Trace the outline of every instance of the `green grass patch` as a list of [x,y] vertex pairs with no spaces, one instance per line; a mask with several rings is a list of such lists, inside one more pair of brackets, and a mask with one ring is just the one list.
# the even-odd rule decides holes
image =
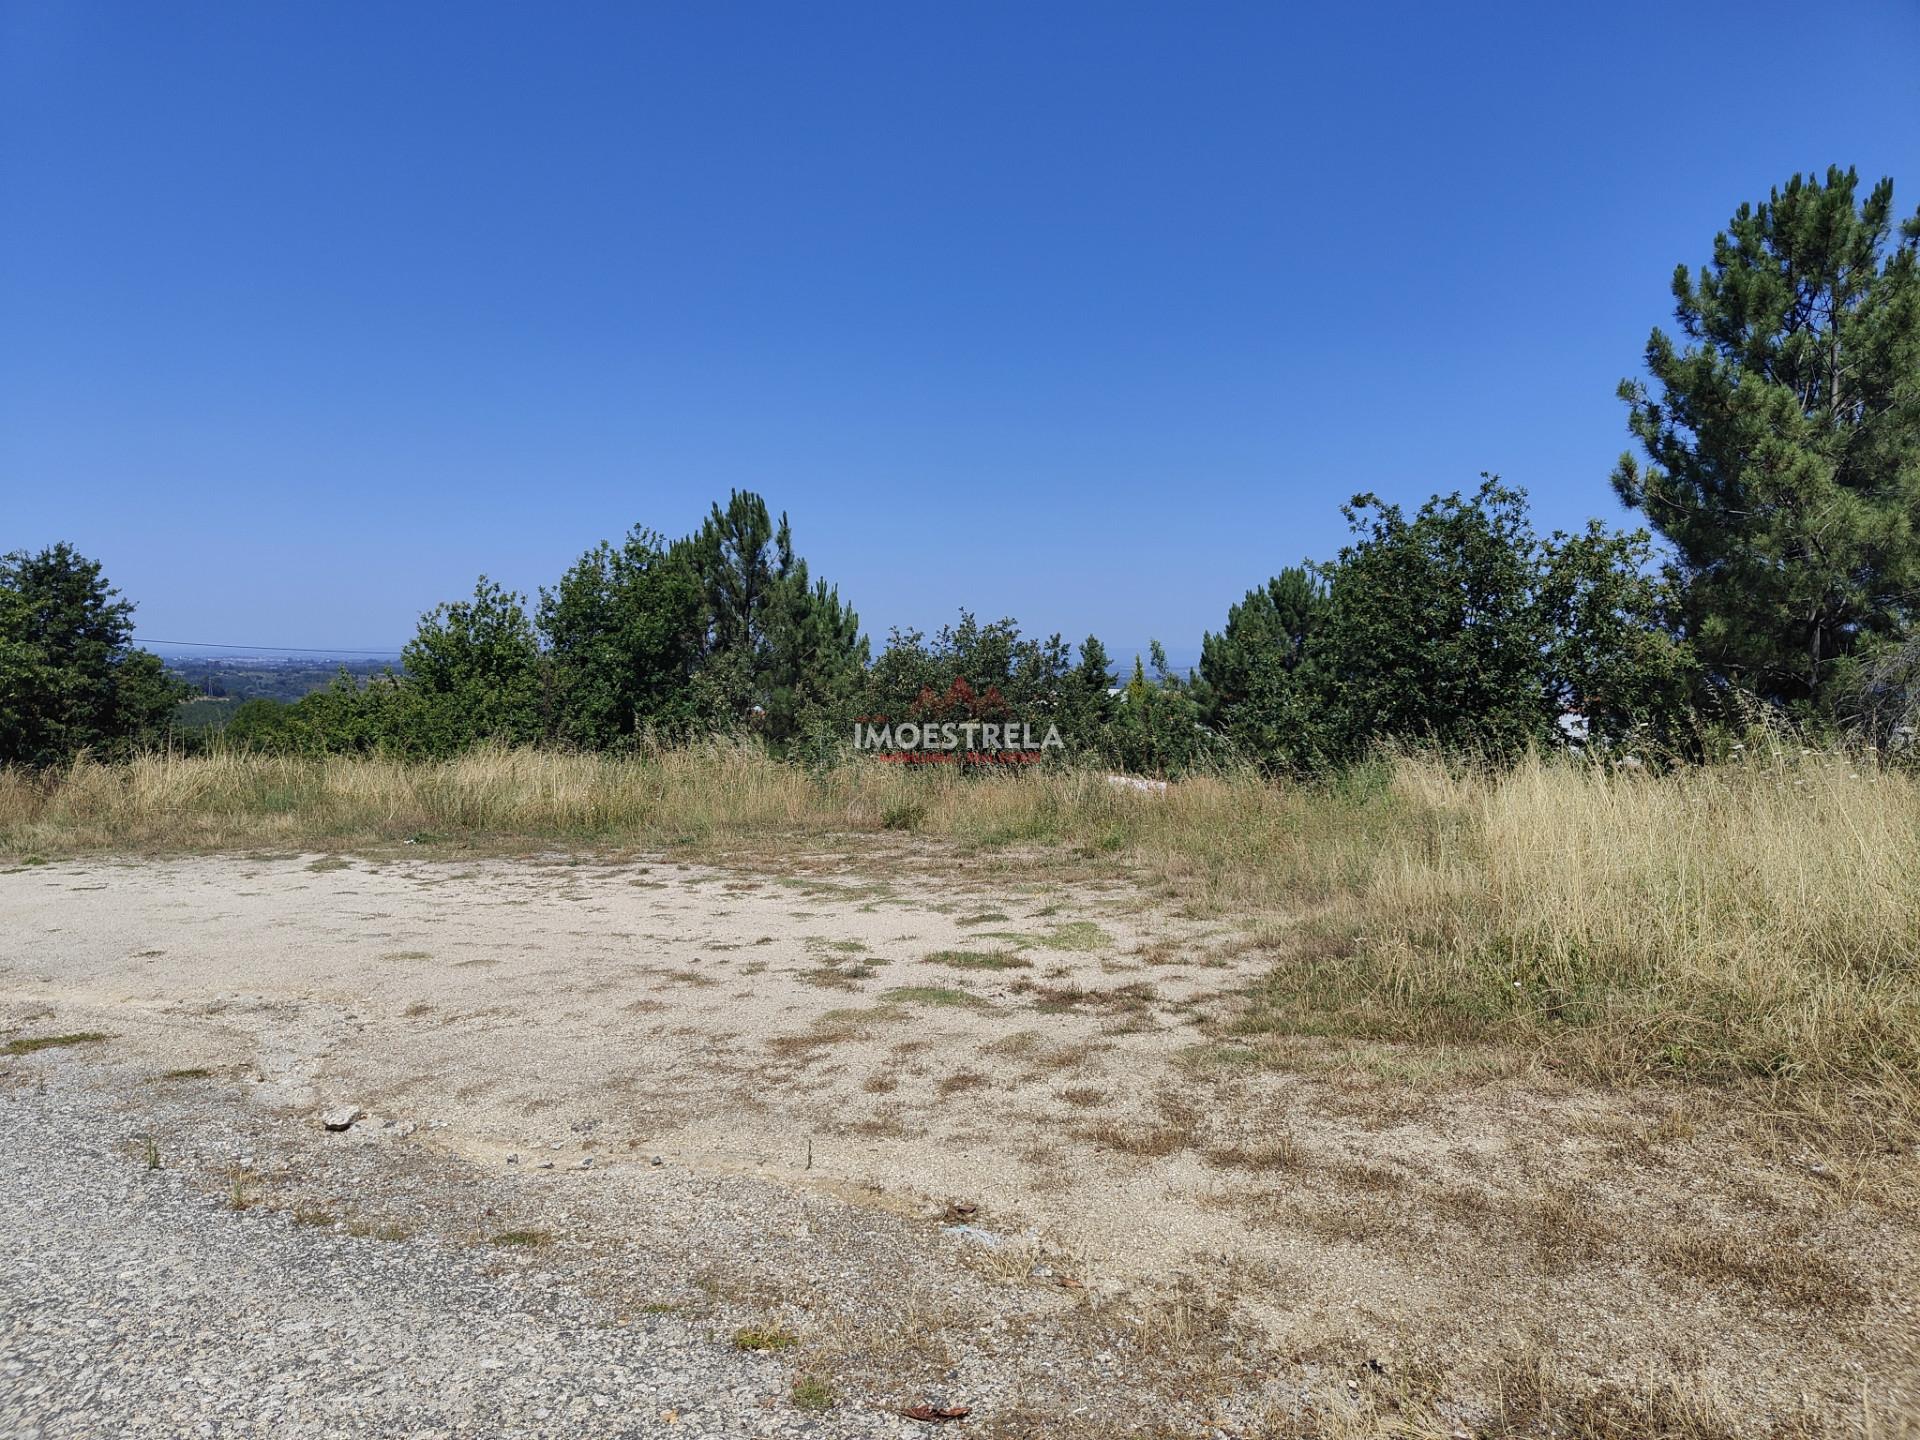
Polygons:
[[864,942],[856,939],[834,939],[827,937],[808,937],[805,943],[809,950],[820,953],[852,955],[866,953],[869,948]]
[[966,992],[946,987],[920,986],[904,986],[885,991],[881,998],[889,1002],[943,1006],[980,1007],[986,1005],[983,1000]]
[[736,1331],[733,1336],[733,1342],[736,1348],[746,1351],[779,1351],[791,1348],[798,1343],[798,1338],[791,1331],[780,1328],[756,1327],[746,1327]]
[[1053,926],[1046,934],[1035,937],[1036,943],[1050,949],[1085,952],[1092,951],[1111,946],[1114,942],[1112,936],[1092,922],[1078,921]]
[[489,1245],[500,1248],[540,1248],[550,1243],[553,1237],[549,1232],[531,1229],[516,1229],[497,1233],[489,1238]]
[[17,1038],[6,1042],[0,1049],[0,1053],[9,1056],[19,1056],[56,1048],[104,1041],[110,1038],[106,1033],[89,1031],[46,1036]]
[[835,1403],[836,1397],[831,1384],[824,1378],[812,1375],[803,1375],[796,1380],[790,1393],[791,1401],[797,1409],[812,1413],[821,1413],[831,1409]]
[[927,963],[965,969],[998,970],[1028,967],[1031,962],[1009,951],[940,950],[924,957]]

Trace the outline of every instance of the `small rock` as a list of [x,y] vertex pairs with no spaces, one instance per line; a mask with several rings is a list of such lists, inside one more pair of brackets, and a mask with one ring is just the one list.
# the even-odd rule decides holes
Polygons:
[[582,1158],[578,1163],[577,1169],[585,1170],[592,1168],[593,1164],[593,1157],[588,1156]]
[[664,1157],[659,1155],[654,1155],[651,1159],[651,1165],[655,1167],[660,1167],[665,1164]]
[[362,1116],[364,1112],[359,1107],[350,1105],[336,1108],[325,1113],[321,1119],[325,1129],[332,1132],[343,1132],[349,1130]]

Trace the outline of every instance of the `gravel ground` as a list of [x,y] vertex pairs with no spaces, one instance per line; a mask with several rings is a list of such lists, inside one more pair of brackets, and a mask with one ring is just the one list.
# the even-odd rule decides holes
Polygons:
[[[661,864],[253,856],[84,861],[0,872],[0,1440],[15,1435],[956,1435],[972,1440],[1182,1440],[1478,1434],[1739,1437],[1900,1435],[1920,1348],[1914,1154],[1832,1154],[1703,1094],[1591,1089],[1511,1058],[1292,1042],[1257,1051],[1221,1025],[1230,992],[1267,962],[1131,896],[1090,884],[916,895],[827,856],[789,876]],[[970,1407],[962,1426],[914,1424],[900,1410],[929,1401]],[[321,1120],[340,1108],[368,1113],[338,1133]],[[778,1342],[771,1354],[742,1351],[746,1331]]]
[[524,1272],[499,1273],[488,1252],[416,1239],[401,1245],[297,1224],[287,1211],[237,1210],[178,1168],[146,1169],[140,1121],[88,1086],[61,1082],[0,1092],[0,1235],[0,1434],[10,1437],[187,1436],[890,1436],[927,1430],[870,1409],[805,1417],[788,1403],[789,1367],[777,1360],[739,1351],[677,1315],[639,1315],[619,1325],[607,1303]]

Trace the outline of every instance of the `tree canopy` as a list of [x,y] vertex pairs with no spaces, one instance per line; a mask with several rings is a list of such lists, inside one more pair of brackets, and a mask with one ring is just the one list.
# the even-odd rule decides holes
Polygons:
[[1672,547],[1680,628],[1712,673],[1773,701],[1805,702],[1823,694],[1839,660],[1866,640],[1898,634],[1913,623],[1920,583],[1920,215],[1907,220],[1895,237],[1892,181],[1883,179],[1862,196],[1856,171],[1833,168],[1819,178],[1797,175],[1760,205],[1742,205],[1697,272],[1680,265],[1672,279],[1680,341],[1655,328],[1644,351],[1651,382],[1623,381],[1620,390],[1648,463],[1623,455],[1612,480],[1624,503],[1639,509]]
[[[1177,675],[1156,642],[1123,685],[1101,640],[1029,635],[1011,618],[982,622],[969,610],[933,635],[897,628],[874,657],[853,607],[797,553],[791,524],[758,494],[736,490],[679,540],[641,526],[586,551],[534,604],[482,576],[471,595],[424,614],[399,670],[358,683],[349,675],[289,706],[250,702],[231,721],[229,740],[267,748],[449,754],[476,743],[543,743],[607,750],[715,733],[757,737],[784,755],[818,757],[846,749],[859,719],[1018,721],[1060,731],[1062,758],[1171,776],[1232,756],[1295,772],[1351,763],[1385,740],[1509,757],[1529,747],[1687,745],[1699,712],[1756,701],[1850,724],[1883,746],[1916,748],[1920,689],[1920,214],[1897,223],[1890,180],[1864,190],[1852,169],[1794,178],[1734,215],[1703,266],[1673,275],[1677,337],[1655,328],[1645,348],[1647,379],[1620,385],[1643,457],[1621,456],[1612,484],[1656,531],[1616,531],[1598,521],[1543,537],[1535,531],[1524,492],[1489,476],[1474,491],[1436,494],[1413,512],[1366,492],[1344,507],[1353,536],[1333,559],[1286,567],[1229,607],[1221,630],[1204,636],[1196,675]],[[118,755],[165,739],[181,686],[131,641],[131,608],[70,545],[0,559],[0,762],[44,765],[84,752]]]

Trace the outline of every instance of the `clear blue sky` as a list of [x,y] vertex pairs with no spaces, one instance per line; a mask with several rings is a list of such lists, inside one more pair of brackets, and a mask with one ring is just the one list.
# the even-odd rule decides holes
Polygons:
[[0,19],[0,550],[67,539],[106,562],[148,637],[322,646],[397,646],[432,602],[466,592],[480,570],[528,591],[636,520],[677,535],[732,486],[755,488],[792,514],[801,551],[857,604],[867,629],[937,625],[963,605],[1130,652],[1155,635],[1184,657],[1247,586],[1341,541],[1340,501],[1362,487],[1411,503],[1494,470],[1529,489],[1547,526],[1618,514],[1606,477],[1627,436],[1614,388],[1669,310],[1672,266],[1699,261],[1737,203],[1832,160],[1895,177],[1903,214],[1920,204],[1920,5],[1911,0],[1570,5],[985,4],[119,4],[3,0]]

